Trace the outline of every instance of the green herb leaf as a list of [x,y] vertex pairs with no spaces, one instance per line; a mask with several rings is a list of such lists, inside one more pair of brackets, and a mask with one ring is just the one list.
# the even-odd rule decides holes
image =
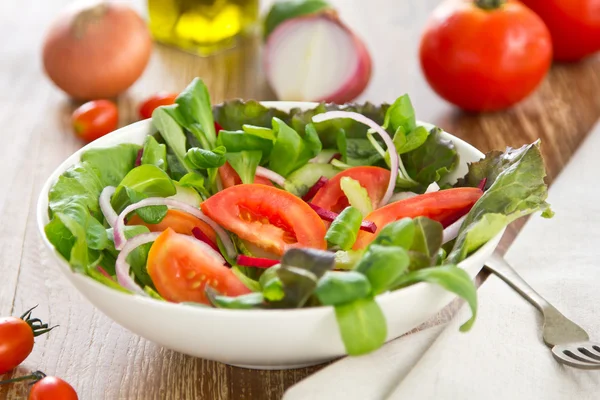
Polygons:
[[349,206],[344,209],[334,220],[327,231],[325,238],[331,247],[337,247],[343,250],[348,250],[352,247],[356,240],[357,236],[362,220],[362,213],[356,208]]
[[454,144],[451,140],[442,139],[440,128],[433,128],[423,145],[414,150],[402,155],[402,159],[405,167],[410,177],[419,183],[425,188],[432,182],[438,182],[456,167],[459,161],[459,157]]
[[285,177],[295,170],[306,164],[308,160],[314,157],[320,152],[322,147],[316,133],[309,123],[306,127],[306,133],[304,138],[278,118],[274,118],[272,123],[274,132],[277,138],[273,147],[273,153],[279,156],[269,159],[269,168]]
[[[166,215],[168,211],[168,207],[163,205],[158,206],[150,206],[139,208],[134,212],[146,223],[151,224],[157,224],[161,222]],[[129,188],[130,187],[125,187],[125,192],[129,201],[127,205],[136,203],[147,198],[145,194],[134,190]]]
[[360,262],[356,265],[355,270],[365,275],[371,284],[373,293],[378,294],[391,289],[396,279],[407,271],[410,264],[410,258],[406,250],[401,247],[391,246],[383,246],[376,244],[371,244],[364,255]]
[[416,119],[414,110],[409,96],[406,94],[396,99],[396,100],[388,109],[384,117],[383,128],[392,132],[396,132],[401,128],[405,133],[412,132],[416,127]]
[[230,165],[239,175],[242,183],[246,184],[253,183],[255,177],[256,169],[260,162],[262,155],[261,151],[242,151],[235,153],[227,153],[225,156]]
[[405,249],[410,249],[414,242],[416,229],[413,220],[410,218],[403,218],[385,226],[375,238],[370,245],[393,246],[401,247]]
[[168,166],[167,161],[167,152],[165,144],[159,144],[153,136],[148,135],[145,140],[141,160],[141,164],[144,165],[148,164],[153,165],[161,169],[166,171]]
[[436,255],[441,247],[443,238],[443,228],[442,224],[438,222],[425,217],[416,217],[413,221],[415,228],[415,233],[412,246],[409,249],[421,253],[431,259]]
[[178,182],[181,186],[193,188],[205,198],[208,198],[210,195],[205,187],[205,177],[196,172],[192,172],[183,176]]
[[[187,151],[186,142],[186,136],[179,122],[175,119],[180,117],[177,110],[177,105],[163,106],[154,109],[152,116],[152,123],[159,132],[167,145],[167,157],[169,168],[171,175],[176,179],[173,172],[177,172],[177,175],[185,175],[186,172],[193,172],[191,167],[186,164],[185,157]],[[168,158],[171,153],[173,158]]]
[[477,289],[470,277],[464,270],[453,265],[440,266],[422,269],[403,275],[396,281],[395,286],[401,287],[420,282],[427,282],[436,284],[466,300],[471,309],[472,315],[471,319],[461,326],[460,330],[464,332],[469,330],[472,326],[476,318],[477,312]]
[[[131,197],[138,198],[138,201],[147,197],[168,197],[176,194],[176,188],[173,182],[164,170],[150,164],[146,164],[132,169],[122,180],[118,186],[111,200],[111,204],[117,213],[122,212],[125,207],[135,202]],[[139,196],[134,194],[139,192]]]
[[424,127],[420,126],[408,133],[407,134],[402,126],[396,130],[393,139],[393,141],[398,154],[402,154],[407,153],[416,149],[425,143],[428,137],[429,133]]
[[226,158],[225,159],[226,148],[223,146],[219,146],[211,150],[207,150],[197,147],[189,149],[186,154],[185,159],[190,166],[196,169],[200,169],[217,168],[225,164]]
[[509,149],[501,156],[496,156],[499,162],[485,163],[489,166],[496,165],[495,169],[485,166],[493,183],[470,211],[462,225],[453,249],[448,257],[449,262],[458,263],[464,259],[492,238],[511,222],[520,217],[542,210],[545,216],[551,215],[550,205],[545,201],[547,197],[547,187],[543,180],[546,174],[543,159],[539,147],[540,141],[524,146],[519,149]]
[[247,288],[254,292],[261,292],[261,286],[256,280],[252,279],[242,272],[242,271],[239,266],[235,265],[231,268],[231,269],[234,274]]
[[174,102],[178,105],[177,110],[182,118],[184,127],[189,130],[206,149],[211,149],[215,146],[216,140],[216,136],[210,98],[207,87],[201,79],[195,78],[180,94]]
[[371,290],[371,286],[367,278],[362,274],[357,272],[351,271],[338,272],[334,271],[328,271],[319,281],[315,293],[320,302],[324,305],[337,305],[351,302],[357,299],[367,297]]
[[381,309],[372,297],[356,299],[352,302],[335,306],[335,312],[341,336],[347,353],[354,356],[365,354],[377,349],[384,343],[387,335],[387,326],[385,318]]
[[[264,137],[242,131],[233,131],[221,130],[218,137],[218,142],[220,145],[225,146],[228,152],[253,151],[257,150],[262,152],[265,157],[269,156],[273,147],[273,139],[264,138]],[[268,131],[271,132],[270,128]]]

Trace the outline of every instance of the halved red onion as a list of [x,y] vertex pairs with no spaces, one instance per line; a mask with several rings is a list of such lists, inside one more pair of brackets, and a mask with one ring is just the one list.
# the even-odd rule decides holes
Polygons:
[[113,229],[115,225],[118,218],[117,214],[114,210],[111,204],[111,197],[115,192],[116,188],[112,186],[106,186],[102,191],[99,198],[99,204],[102,212],[107,222]]
[[[308,202],[307,204],[318,214],[321,219],[331,222],[336,219],[339,214],[334,212],[323,208],[312,203]],[[377,227],[375,223],[371,221],[362,220],[360,230],[366,231],[371,233],[375,233],[377,231]]]
[[153,197],[155,198],[148,198],[126,207],[118,217],[114,229],[114,241],[116,250],[121,250],[128,240],[124,237],[124,221],[126,216],[137,209],[149,206],[159,206],[163,205],[175,209],[186,212],[203,221],[213,228],[221,240],[228,257],[235,258],[237,253],[233,244],[228,234],[214,221],[203,213],[201,210],[190,205],[176,200],[165,198]]
[[321,176],[317,182],[312,186],[302,198],[302,199],[306,201],[310,201],[323,186],[328,182],[328,178]]
[[[118,283],[125,288],[135,293],[147,296],[143,289],[137,284],[130,274],[130,266],[127,261],[127,256],[138,247],[147,243],[154,242],[161,233],[162,232],[154,232],[150,233],[146,233],[138,235],[128,240],[121,249],[116,261],[116,274]],[[115,227],[115,239],[117,229]]]
[[456,238],[457,237],[463,222],[464,222],[467,216],[468,215],[465,215],[444,229],[443,234],[443,238],[442,243],[444,244]]
[[263,167],[259,166],[258,166],[256,170],[256,176],[259,176],[268,179],[273,182],[282,187],[284,186],[286,181],[284,177],[280,175],[275,172]]
[[392,139],[386,131],[377,123],[359,113],[343,111],[332,111],[316,115],[311,119],[316,123],[333,119],[344,118],[349,118],[368,126],[379,134],[384,141],[390,154],[391,168],[390,180],[385,194],[381,200],[380,205],[384,205],[388,203],[393,194],[398,174],[399,162],[399,157]]
[[259,268],[269,268],[280,263],[280,261],[266,258],[253,257],[244,255],[239,255],[237,259],[238,265],[243,266]]

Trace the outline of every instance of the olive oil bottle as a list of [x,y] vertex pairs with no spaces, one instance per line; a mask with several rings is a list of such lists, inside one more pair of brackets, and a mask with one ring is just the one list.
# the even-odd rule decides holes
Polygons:
[[237,37],[249,28],[257,21],[259,0],[148,0],[148,7],[150,23],[150,29],[155,39],[160,42],[202,55],[208,55],[233,46]]

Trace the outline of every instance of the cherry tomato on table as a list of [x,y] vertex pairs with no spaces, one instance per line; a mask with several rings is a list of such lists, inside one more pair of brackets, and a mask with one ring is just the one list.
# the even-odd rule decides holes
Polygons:
[[72,124],[77,136],[88,142],[95,140],[113,131],[117,128],[118,120],[118,110],[115,104],[107,100],[96,100],[85,103],[75,110],[72,116]]
[[78,400],[77,394],[73,387],[67,382],[60,378],[52,376],[44,376],[44,377],[35,383],[31,388],[29,393],[28,400]]
[[353,247],[354,250],[363,249],[368,245],[387,224],[406,217],[414,218],[422,216],[432,219],[441,223],[445,228],[467,213],[483,194],[482,190],[478,188],[470,188],[457,188],[438,191],[421,195],[391,203],[372,212],[364,218],[367,220],[374,222],[377,227],[376,233],[372,233],[360,231]]
[[600,0],[520,0],[527,6],[537,13],[543,20],[551,33],[553,45],[554,59],[558,61],[577,61],[600,50]]
[[343,177],[349,177],[359,182],[362,187],[366,189],[369,197],[372,203],[373,209],[377,208],[386,191],[390,177],[390,171],[384,168],[367,166],[349,168],[337,174],[326,183],[316,194],[311,202],[316,205],[327,210],[339,213],[349,206],[348,200],[341,188],[340,182]]
[[204,213],[224,228],[234,233],[242,239],[252,243],[266,251],[274,254],[281,255],[290,247],[306,247],[326,250],[325,234],[327,230],[322,220],[308,204],[290,193],[280,189],[260,184],[243,184],[230,187],[217,193],[202,203],[201,208]]
[[178,94],[166,92],[160,92],[146,99],[141,105],[139,109],[139,115],[141,119],[151,118],[153,112],[157,107],[161,106],[174,104],[176,98]]
[[420,60],[422,69],[428,82],[437,94],[446,100],[468,111],[494,111],[504,109],[524,99],[542,82],[550,67],[552,56],[552,44],[549,31],[540,17],[519,2],[512,0],[461,0],[444,2],[436,8],[427,25],[420,44]]
[[33,349],[35,337],[48,332],[54,328],[48,328],[48,324],[44,324],[38,319],[31,319],[32,308],[19,318],[15,317],[8,317],[0,318],[0,374],[10,371],[26,359]]
[[148,255],[147,270],[159,294],[167,300],[174,302],[182,302],[186,301],[209,304],[205,292],[206,285],[213,287],[221,294],[229,296],[237,296],[251,292],[217,256],[216,252],[199,240],[184,235],[178,234],[169,227],[155,240]]

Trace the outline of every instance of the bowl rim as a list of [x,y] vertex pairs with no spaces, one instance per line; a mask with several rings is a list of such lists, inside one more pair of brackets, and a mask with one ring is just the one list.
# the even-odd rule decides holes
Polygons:
[[[85,280],[107,294],[116,296],[128,300],[141,302],[156,307],[179,310],[185,307],[191,312],[196,312],[200,314],[209,313],[213,316],[217,314],[239,318],[253,318],[260,315],[269,315],[292,318],[296,316],[308,314],[320,314],[325,315],[333,310],[333,306],[324,306],[288,309],[251,309],[247,310],[231,309],[225,309],[182,303],[176,303],[155,299],[149,296],[142,296],[117,290],[101,283],[87,275],[77,273],[50,242],[45,233],[45,226],[49,221],[47,209],[47,202],[49,191],[60,175],[67,169],[79,161],[72,162],[71,158],[77,158],[84,152],[92,148],[102,148],[101,142],[105,138],[121,135],[142,125],[151,125],[151,119],[145,119],[122,127],[84,146],[69,156],[55,168],[46,180],[39,194],[36,207],[37,227],[44,243],[57,260],[64,274],[71,273],[73,277]],[[375,298],[379,304],[392,302],[395,297],[405,296],[423,289],[429,283],[421,282],[404,288],[379,294]],[[266,107],[290,109],[296,107],[307,108],[316,107],[319,103],[313,102],[261,101],[260,103]],[[489,248],[496,247],[499,239],[504,233],[504,229],[456,266],[462,268],[481,253],[491,252]],[[471,149],[481,158],[486,157],[483,153],[467,142],[443,130],[445,134],[450,136],[453,142],[458,142]],[[436,125],[417,120],[418,125],[431,129]]]

